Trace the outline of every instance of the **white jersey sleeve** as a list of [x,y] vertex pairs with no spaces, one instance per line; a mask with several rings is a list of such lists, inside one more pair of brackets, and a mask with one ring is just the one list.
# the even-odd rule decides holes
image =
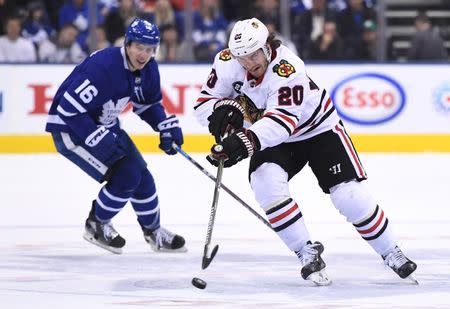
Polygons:
[[212,112],[214,108],[214,104],[218,101],[224,98],[233,98],[237,95],[234,87],[237,80],[242,80],[246,73],[236,60],[231,57],[231,54],[227,48],[218,53],[215,57],[211,71],[206,81],[202,86],[200,94],[194,107],[194,113],[200,124],[205,126],[208,125],[208,117]]
[[260,98],[265,100],[265,111],[261,119],[249,127],[257,136],[261,145],[261,150],[266,148],[275,146],[284,142],[292,142],[306,139],[330,129],[338,122],[339,118],[325,90],[318,87],[307,75],[303,61],[282,45],[277,51],[277,55],[271,62],[260,85],[247,90],[256,101],[263,91],[267,96]]

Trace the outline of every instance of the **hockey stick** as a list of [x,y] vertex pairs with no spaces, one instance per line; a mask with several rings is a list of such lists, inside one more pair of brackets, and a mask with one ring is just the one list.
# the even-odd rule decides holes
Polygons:
[[202,269],[206,269],[210,264],[217,252],[219,247],[218,245],[215,245],[210,255],[208,257],[209,247],[211,242],[212,234],[218,202],[218,199],[221,185],[221,181],[223,172],[224,164],[224,160],[220,159],[217,171],[217,175],[215,183],[215,187],[214,192],[209,221],[208,224],[205,244],[204,246],[204,250],[202,262]]
[[[221,183],[221,187],[231,196],[239,203],[252,213],[255,217],[263,223],[272,230],[270,223],[250,206],[237,195],[226,186],[225,185]],[[196,167],[204,174],[213,181],[215,182],[216,181],[216,177],[210,173],[187,153],[174,143],[173,148],[189,161]]]

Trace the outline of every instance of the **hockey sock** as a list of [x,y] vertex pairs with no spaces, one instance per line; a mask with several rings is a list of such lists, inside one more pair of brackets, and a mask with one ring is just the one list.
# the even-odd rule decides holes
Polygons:
[[377,205],[375,209],[369,216],[364,219],[354,223],[353,224],[356,229],[363,239],[367,241],[378,254],[383,255],[390,250],[396,246],[396,244],[393,233],[390,229],[388,218],[385,215],[383,210]]
[[348,222],[352,223],[363,239],[367,241],[378,254],[383,254],[393,248],[396,244],[393,234],[390,229],[388,220],[382,209],[378,206],[366,187],[361,182],[355,181],[343,183],[330,188],[330,197],[335,207],[346,217]]
[[133,194],[130,200],[136,214],[138,218],[140,225],[148,229],[152,230],[156,229],[160,227],[160,213],[159,208],[158,197],[154,180],[151,174],[148,170],[144,170],[141,178],[141,182],[136,190]]
[[106,184],[100,191],[97,198],[95,202],[95,214],[98,220],[103,221],[101,222],[106,222],[112,219],[117,213],[121,211],[129,199],[129,197],[121,192],[110,192],[114,190],[109,189]]
[[296,202],[291,198],[287,198],[265,209],[268,220],[274,230],[277,234],[288,247],[291,251],[298,251],[305,245],[310,238],[308,230],[306,228],[302,214]]

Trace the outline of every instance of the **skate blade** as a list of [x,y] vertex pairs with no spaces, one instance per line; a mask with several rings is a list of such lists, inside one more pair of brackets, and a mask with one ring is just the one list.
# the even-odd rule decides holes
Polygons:
[[419,282],[418,281],[413,274],[410,275],[404,279],[408,279],[414,284],[419,285]]
[[158,248],[156,246],[152,246],[152,250],[155,252],[162,253],[184,253],[188,251],[189,250],[185,247],[184,246],[180,248],[176,249]]
[[312,281],[315,285],[320,286],[327,286],[331,284],[332,282],[332,281],[328,276],[324,270],[322,270],[317,272],[316,272],[309,275],[306,279]]
[[83,236],[84,239],[93,244],[106,250],[111,252],[115,254],[122,254],[122,248],[117,248],[109,246],[108,246],[97,241],[91,234],[85,233]]
[[180,248],[176,249],[170,249],[166,248],[158,247],[152,242],[147,241],[153,251],[159,253],[183,253],[188,251],[188,249],[184,246]]

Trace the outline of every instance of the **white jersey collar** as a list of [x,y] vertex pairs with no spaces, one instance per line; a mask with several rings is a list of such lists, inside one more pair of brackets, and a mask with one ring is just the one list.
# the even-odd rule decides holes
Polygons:
[[125,69],[130,70],[128,64],[126,55],[125,51],[125,47],[123,45],[120,49],[120,51],[122,56]]

